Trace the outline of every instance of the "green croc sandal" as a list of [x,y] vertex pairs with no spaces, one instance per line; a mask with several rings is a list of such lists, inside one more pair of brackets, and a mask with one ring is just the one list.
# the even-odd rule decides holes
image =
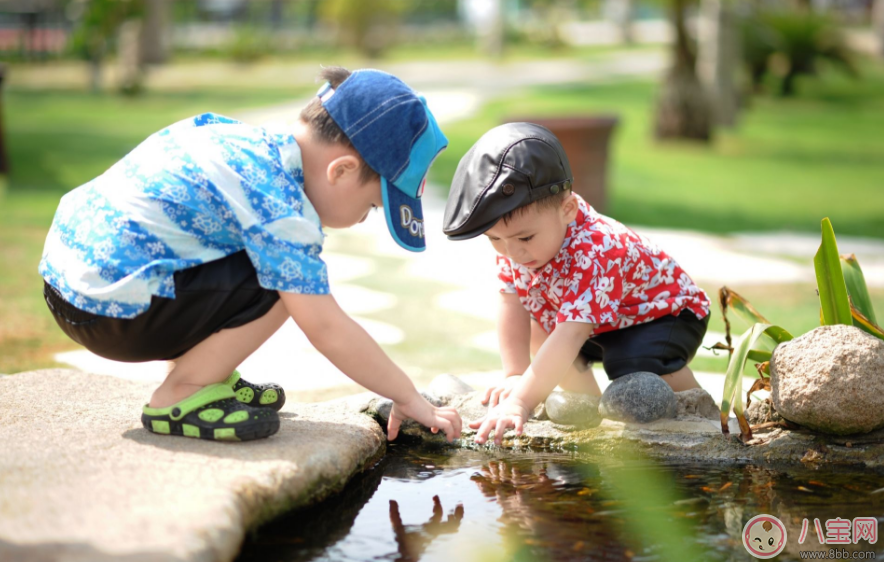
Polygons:
[[278,411],[282,408],[286,400],[284,391],[281,386],[272,383],[259,385],[251,383],[242,379],[238,371],[235,371],[222,383],[232,388],[236,395],[236,398],[242,403],[252,407],[269,408]]
[[231,387],[222,382],[205,387],[191,396],[171,406],[164,408],[151,408],[145,404],[143,409],[142,422],[145,428],[154,433],[226,441],[245,441],[268,437],[279,430],[280,423],[278,414],[274,411],[266,408],[253,408],[239,402]]

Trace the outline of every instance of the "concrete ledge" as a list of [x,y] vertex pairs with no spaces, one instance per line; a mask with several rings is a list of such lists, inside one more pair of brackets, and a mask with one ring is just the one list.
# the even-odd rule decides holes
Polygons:
[[[624,423],[605,419],[598,427],[583,430],[534,419],[527,421],[522,437],[510,430],[505,433],[501,443],[504,448],[527,448],[558,451],[580,451],[607,454],[623,446],[639,448],[653,458],[702,463],[750,462],[760,464],[803,463],[808,466],[839,466],[884,470],[884,429],[860,435],[844,436],[825,435],[801,428],[769,427],[755,431],[753,438],[747,445],[739,441],[739,428],[734,417],[729,420],[730,435],[722,435],[719,420],[695,415],[681,415],[674,419],[665,419],[645,424]],[[476,432],[468,428],[465,422],[482,418],[488,409],[480,403],[482,391],[441,399],[440,402],[456,407],[464,419],[464,431],[460,446],[472,448],[494,447],[492,440],[487,445],[476,445],[473,441]],[[413,422],[405,422],[400,434],[404,438],[427,444],[445,445],[442,434],[433,434]],[[351,406],[385,423],[384,400],[372,399],[360,404],[355,401]]]
[[279,433],[268,439],[245,443],[223,443],[154,435],[141,428],[140,410],[155,385],[66,370],[44,370],[0,378],[0,560],[94,561],[107,559],[146,560],[230,561],[237,555],[246,531],[288,509],[313,503],[342,487],[350,477],[385,453],[385,437],[374,420],[339,404],[287,404],[280,413],[283,422]]

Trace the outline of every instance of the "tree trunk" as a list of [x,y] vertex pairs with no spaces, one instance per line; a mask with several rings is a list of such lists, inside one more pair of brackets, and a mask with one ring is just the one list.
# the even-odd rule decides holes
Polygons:
[[4,64],[0,63],[0,174],[8,174],[10,170],[4,139],[3,117],[2,108],[2,89],[7,67]]
[[634,0],[605,0],[604,12],[608,20],[617,27],[622,43],[630,45],[636,41],[632,30],[632,25],[635,14],[635,4]]
[[143,43],[142,39],[143,25],[141,19],[129,19],[122,24],[118,32],[118,53],[117,60],[119,67],[119,91],[124,94],[135,95],[141,92],[143,84],[142,48]]
[[102,71],[103,57],[100,55],[95,55],[88,61],[90,77],[90,88],[93,93],[99,93],[102,89]]
[[144,12],[143,27],[141,32],[140,57],[140,64],[161,64],[168,60],[170,38],[168,34],[169,28],[169,22],[170,0],[144,0]]
[[739,108],[738,88],[735,83],[735,76],[740,64],[740,46],[737,17],[727,4],[727,0],[702,0],[701,9],[702,30],[697,69],[700,80],[710,97],[714,120],[716,124],[728,127],[735,127]]
[[884,0],[874,0],[872,7],[872,22],[873,28],[878,39],[878,54],[882,57],[884,57]]
[[[481,49],[483,53],[492,58],[499,58],[503,55],[504,43],[504,9],[503,0],[486,0],[488,6],[487,25],[481,26],[479,31],[480,35]],[[486,29],[481,29],[481,27],[486,27]]]
[[695,59],[686,27],[686,16],[688,0],[672,0],[672,20],[676,35],[673,45],[674,64],[665,77],[657,102],[656,135],[658,139],[687,139],[708,142],[712,136],[712,121],[710,105],[707,96],[696,74]]
[[798,73],[790,69],[788,73],[783,77],[780,88],[780,94],[784,97],[794,97],[796,90],[796,80],[798,76]]

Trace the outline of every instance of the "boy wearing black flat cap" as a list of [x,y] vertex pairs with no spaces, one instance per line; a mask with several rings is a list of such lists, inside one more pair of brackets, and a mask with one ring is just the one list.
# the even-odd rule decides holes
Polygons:
[[557,138],[546,128],[532,123],[510,123],[488,131],[459,162],[444,215],[444,232],[451,240],[463,240],[485,234],[495,248],[502,286],[498,330],[505,381],[487,391],[485,398],[492,408],[486,417],[469,425],[478,431],[475,442],[484,443],[492,430],[499,445],[506,428],[514,427],[518,435],[533,408],[558,385],[572,391],[597,395],[601,394],[587,363],[600,360],[611,380],[641,370],[658,374],[676,391],[699,387],[688,365],[702,341],[708,323],[709,299],[671,257],[646,238],[598,212],[571,190],[573,178],[568,160]]

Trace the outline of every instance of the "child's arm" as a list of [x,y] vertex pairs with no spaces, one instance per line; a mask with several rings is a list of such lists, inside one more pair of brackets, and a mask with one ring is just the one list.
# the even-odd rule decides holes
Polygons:
[[497,330],[501,357],[505,379],[498,385],[488,388],[483,398],[482,404],[490,402],[491,407],[507,397],[519,380],[518,376],[524,374],[531,364],[530,353],[530,339],[531,335],[530,316],[515,293],[502,293],[498,313]]
[[444,431],[449,442],[461,435],[461,418],[453,407],[435,408],[421,396],[405,373],[395,365],[366,331],[343,311],[331,295],[307,295],[279,292],[289,313],[314,346],[337,367],[354,381],[370,390],[393,400],[393,405],[388,424],[388,439],[395,439],[402,421],[410,418],[432,429],[434,433],[440,429]]
[[523,425],[536,405],[547,397],[559,382],[573,363],[585,341],[592,335],[595,325],[578,322],[565,322],[559,324],[540,349],[532,363],[507,399],[489,412],[484,419],[470,423],[470,427],[477,429],[476,443],[484,443],[491,431],[495,431],[495,442],[500,446],[503,433],[510,427],[514,427],[517,434],[521,434]]

